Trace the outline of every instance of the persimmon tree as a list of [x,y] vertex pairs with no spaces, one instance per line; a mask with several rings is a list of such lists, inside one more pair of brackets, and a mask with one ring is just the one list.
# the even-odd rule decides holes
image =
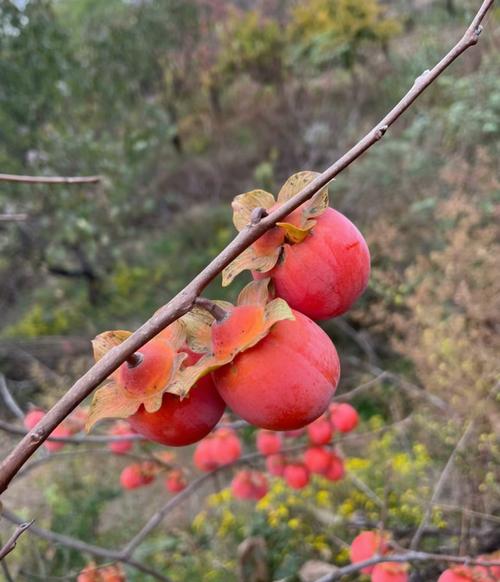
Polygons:
[[[93,436],[75,436],[104,419],[118,419],[104,439],[113,454],[130,455],[129,442],[144,439],[172,447],[198,443],[193,458],[196,467],[207,474],[189,482],[185,471],[168,451],[158,452],[147,458],[136,458],[119,475],[123,489],[145,487],[161,475],[168,491],[174,495],[121,550],[107,550],[30,525],[29,530],[36,535],[118,563],[123,562],[161,581],[169,578],[133,558],[135,550],[171,509],[202,485],[209,476],[260,457],[266,460],[267,474],[282,478],[293,490],[306,487],[311,474],[319,474],[333,482],[345,476],[342,452],[332,445],[332,435],[354,431],[359,420],[354,407],[333,401],[341,370],[336,347],[315,321],[339,316],[351,307],[367,287],[370,269],[369,249],[360,231],[341,213],[329,207],[328,183],[382,138],[388,129],[439,75],[468,48],[477,43],[482,22],[494,0],[485,0],[461,40],[430,70],[425,71],[396,106],[348,152],[321,174],[304,170],[293,175],[284,184],[277,196],[259,189],[239,195],[233,201],[233,222],[239,234],[201,273],[136,331],[114,330],[101,333],[93,340],[95,363],[48,412],[32,410],[23,418],[26,434],[0,465],[0,487],[2,493],[42,444],[53,454],[66,443],[83,442]],[[494,555],[471,559],[416,551],[427,513],[408,551],[401,549],[386,531],[362,531],[351,546],[351,565],[321,579],[325,582],[359,570],[371,576],[373,582],[407,582],[411,563],[430,559],[462,565],[444,572],[441,580],[494,580],[500,563]],[[231,486],[234,498],[257,501],[267,494],[268,478],[264,472],[245,468],[236,473]],[[204,288],[221,273],[223,285],[227,285],[244,270],[251,270],[253,280],[241,291],[236,304],[201,297]],[[90,563],[79,576],[80,582],[125,579],[119,565],[108,566],[108,572]],[[258,428],[256,443],[257,452],[244,455],[237,430],[248,423]],[[0,550],[0,556],[8,555],[26,526]],[[242,421],[231,422],[222,416],[227,405]],[[95,391],[89,411],[77,407]],[[2,514],[15,524],[20,520],[6,509]],[[467,442],[469,425],[457,448]]]

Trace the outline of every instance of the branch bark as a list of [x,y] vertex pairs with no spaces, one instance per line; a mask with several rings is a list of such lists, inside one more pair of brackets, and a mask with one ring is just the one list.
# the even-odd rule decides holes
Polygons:
[[34,519],[29,522],[20,523],[12,535],[5,544],[0,550],[0,561],[4,559],[16,546],[18,538],[34,523]]
[[15,474],[38,448],[58,424],[103,381],[138,349],[174,321],[178,319],[190,310],[205,287],[230,263],[264,233],[323,188],[337,175],[351,164],[381,139],[386,132],[426,89],[434,81],[465,51],[476,44],[482,29],[481,24],[486,14],[493,4],[495,0],[485,0],[461,39],[435,66],[418,77],[410,89],[388,114],[353,147],[296,195],[279,208],[254,224],[250,224],[237,235],[229,245],[178,294],[158,311],[124,342],[109,352],[77,381],[34,428],[18,444],[0,465],[0,493],[5,491]]
[[97,183],[101,181],[102,177],[97,175],[93,176],[61,177],[63,176],[34,176],[24,175],[4,174],[0,173],[0,181],[20,183],[39,184],[78,184]]

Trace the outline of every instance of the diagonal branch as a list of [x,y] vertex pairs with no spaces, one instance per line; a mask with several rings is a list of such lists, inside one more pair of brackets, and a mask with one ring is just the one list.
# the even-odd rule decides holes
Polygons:
[[193,306],[196,299],[207,285],[228,265],[264,233],[323,188],[337,175],[360,157],[365,152],[380,140],[386,132],[426,89],[434,81],[464,52],[478,42],[482,21],[495,0],[485,0],[461,39],[435,66],[418,77],[408,92],[382,120],[345,154],[282,206],[254,224],[250,224],[237,235],[230,244],[201,271],[187,286],[120,345],[111,350],[78,380],[54,406],[30,433],[26,435],[0,465],[0,493],[6,489],[16,473],[38,448],[57,425],[102,382],[137,350],[166,327],[189,311]]

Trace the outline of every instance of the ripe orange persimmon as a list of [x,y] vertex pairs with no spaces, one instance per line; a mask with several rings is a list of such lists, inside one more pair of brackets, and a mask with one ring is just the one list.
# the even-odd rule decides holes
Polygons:
[[[351,544],[350,553],[351,562],[354,564],[367,560],[378,554],[382,555],[386,554],[389,549],[385,536],[375,531],[364,531],[355,537]],[[370,574],[373,570],[373,566],[364,568],[361,571],[366,574]]]
[[231,490],[234,497],[239,499],[252,500],[258,500],[265,496],[268,490],[268,484],[265,476],[262,472],[247,470],[242,470],[237,473],[233,479],[231,485]]
[[405,563],[386,562],[375,565],[371,574],[371,582],[408,582],[409,578],[407,571],[409,566]]
[[[228,406],[243,419],[258,427],[273,430],[289,430],[301,428],[319,417],[325,410],[336,389],[340,373],[340,365],[336,350],[330,339],[320,327],[307,317],[295,311],[293,320],[284,320],[276,322],[267,335],[254,346],[239,354],[228,364],[215,371],[212,375],[219,393]],[[225,324],[229,327],[231,317]]]
[[264,275],[271,277],[275,285],[276,295],[285,299],[290,306],[315,320],[336,317],[346,312],[366,289],[370,273],[370,254],[365,240],[354,224],[341,213],[328,207],[316,220],[316,224],[309,235],[301,243],[284,245],[282,257],[275,267]]
[[332,403],[329,408],[331,424],[336,431],[343,433],[347,433],[355,429],[359,422],[359,416],[355,408],[347,403]]
[[[199,441],[211,431],[220,419],[223,413],[225,406],[216,389],[210,376],[205,376],[198,381],[189,392],[188,396],[181,400],[178,396],[168,393],[164,393],[161,407],[157,412],[148,413],[142,404],[138,411],[127,419],[133,429],[150,440],[169,446],[185,446]],[[185,361],[188,366],[195,362],[201,357],[187,348],[183,348],[188,356]]]
[[328,450],[322,447],[311,447],[306,450],[304,454],[304,462],[311,473],[323,474],[327,472],[332,462],[332,455]]
[[272,431],[262,430],[258,430],[256,438],[256,445],[259,452],[266,456],[271,455],[278,453],[281,449],[282,443],[280,434]]
[[305,465],[301,463],[291,463],[286,466],[283,475],[284,479],[289,487],[293,489],[301,489],[305,487],[309,482],[309,471]]
[[446,570],[439,576],[438,582],[472,582],[476,579],[474,576],[472,569],[466,566],[456,566],[458,567],[453,567]]

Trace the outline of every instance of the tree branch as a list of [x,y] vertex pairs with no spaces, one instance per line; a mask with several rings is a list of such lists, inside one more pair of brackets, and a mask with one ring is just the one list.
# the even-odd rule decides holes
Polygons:
[[[86,543],[66,535],[61,534],[35,526],[32,526],[30,530],[32,534],[45,540],[54,543],[85,553],[112,561],[117,561],[122,562],[162,582],[172,582],[168,577],[131,558],[124,556],[121,551],[109,550],[101,547]],[[8,521],[15,524],[21,524],[22,520],[15,514],[9,510],[4,508],[1,515]]]
[[199,273],[187,286],[120,345],[111,350],[76,382],[33,429],[18,444],[0,465],[0,493],[5,491],[15,474],[43,442],[57,425],[85,398],[115,370],[137,350],[175,320],[179,319],[192,308],[196,299],[207,285],[230,263],[264,233],[323,188],[337,175],[359,158],[362,154],[379,141],[386,131],[445,70],[466,50],[477,43],[481,31],[480,24],[495,0],[484,0],[478,12],[463,36],[453,48],[430,70],[418,77],[411,88],[388,114],[351,149],[290,200],[255,224],[250,224],[237,235],[230,244]]
[[459,564],[474,565],[483,566],[487,568],[500,566],[500,561],[489,561],[477,559],[465,556],[464,557],[451,555],[437,554],[423,552],[409,551],[398,554],[393,554],[382,556],[376,556],[365,561],[339,568],[333,572],[326,575],[317,580],[316,582],[332,582],[340,579],[345,576],[358,572],[363,568],[373,566],[380,563],[393,562],[399,563],[435,561]]
[[0,223],[15,222],[23,222],[27,220],[28,218],[28,214],[24,213],[14,213],[12,214],[0,214]]
[[4,559],[15,547],[18,539],[23,533],[25,531],[33,525],[34,519],[29,522],[20,523],[12,535],[5,544],[0,550],[0,561]]
[[93,176],[64,177],[58,176],[31,176],[25,175],[3,174],[0,173],[0,181],[20,183],[43,184],[78,184],[97,183],[101,181],[102,177],[97,175]]

